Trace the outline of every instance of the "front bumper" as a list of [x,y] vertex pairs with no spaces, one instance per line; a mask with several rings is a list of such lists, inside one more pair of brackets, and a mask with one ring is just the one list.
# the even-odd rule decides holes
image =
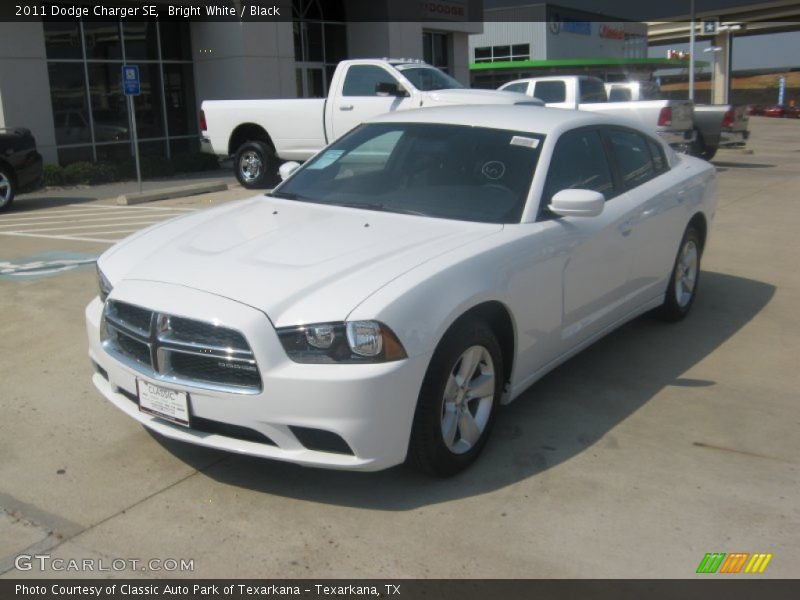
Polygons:
[[696,133],[694,129],[687,130],[657,130],[658,136],[671,146],[676,147],[688,146],[696,140]]
[[[123,281],[114,288],[111,298],[192,319],[207,321],[216,320],[243,333],[253,349],[263,383],[263,390],[255,395],[206,389],[201,385],[178,385],[141,372],[109,355],[101,343],[100,333],[103,305],[97,297],[85,308],[90,356],[95,365],[94,386],[115,406],[150,429],[170,438],[222,450],[312,466],[366,471],[383,469],[400,463],[405,459],[417,398],[430,356],[423,355],[385,364],[364,364],[320,365],[295,363],[287,357],[268,318],[256,309],[219,296],[168,284],[139,281]],[[177,425],[138,411],[136,378],[168,388],[188,392],[192,422],[204,424],[191,429]],[[333,434],[343,440],[350,452],[320,450],[300,433],[309,430]]]

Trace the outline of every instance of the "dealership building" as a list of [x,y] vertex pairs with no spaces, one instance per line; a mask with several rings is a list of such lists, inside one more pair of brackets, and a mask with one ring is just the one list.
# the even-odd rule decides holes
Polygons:
[[[338,61],[348,58],[403,57],[422,59],[445,70],[464,83],[469,84],[469,35],[483,31],[483,0],[433,0],[400,4],[387,0],[275,0],[283,15],[293,15],[293,21],[221,21],[169,20],[138,22],[128,20],[44,22],[0,22],[0,127],[26,127],[32,130],[46,162],[65,164],[77,161],[123,160],[132,156],[131,120],[121,78],[123,64],[139,65],[142,93],[133,101],[141,155],[165,156],[198,149],[198,108],[205,99],[323,97]],[[167,6],[162,0],[152,0],[148,4]]]
[[543,3],[506,8],[488,9],[484,11],[485,24],[482,33],[470,36],[469,44],[471,83],[474,87],[493,88],[514,79],[551,74],[590,74],[610,81],[631,78],[648,78],[655,68],[663,68],[666,59],[648,59],[647,24],[640,23]]

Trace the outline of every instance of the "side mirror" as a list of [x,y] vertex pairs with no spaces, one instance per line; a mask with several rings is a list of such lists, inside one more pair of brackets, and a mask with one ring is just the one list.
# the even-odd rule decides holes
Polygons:
[[279,173],[281,180],[285,180],[295,172],[301,165],[297,162],[293,161],[289,161],[282,164],[279,168]]
[[592,217],[600,215],[603,210],[605,202],[604,196],[599,192],[591,190],[581,189],[566,189],[556,193],[552,198],[551,203],[548,208],[552,212],[561,216],[571,216]]
[[394,82],[378,82],[375,87],[376,94],[382,95],[402,97],[408,96],[408,92],[403,88]]

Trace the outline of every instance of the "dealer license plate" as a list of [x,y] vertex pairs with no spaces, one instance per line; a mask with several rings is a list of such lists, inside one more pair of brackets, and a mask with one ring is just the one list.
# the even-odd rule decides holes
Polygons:
[[188,393],[172,390],[141,380],[137,379],[137,387],[140,411],[185,427],[190,427]]

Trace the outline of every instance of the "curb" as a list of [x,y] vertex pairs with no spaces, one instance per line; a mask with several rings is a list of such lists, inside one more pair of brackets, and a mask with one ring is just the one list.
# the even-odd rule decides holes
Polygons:
[[117,205],[133,205],[160,200],[184,197],[189,196],[219,191],[223,191],[228,189],[228,184],[224,181],[214,181],[168,188],[124,194],[117,197]]

